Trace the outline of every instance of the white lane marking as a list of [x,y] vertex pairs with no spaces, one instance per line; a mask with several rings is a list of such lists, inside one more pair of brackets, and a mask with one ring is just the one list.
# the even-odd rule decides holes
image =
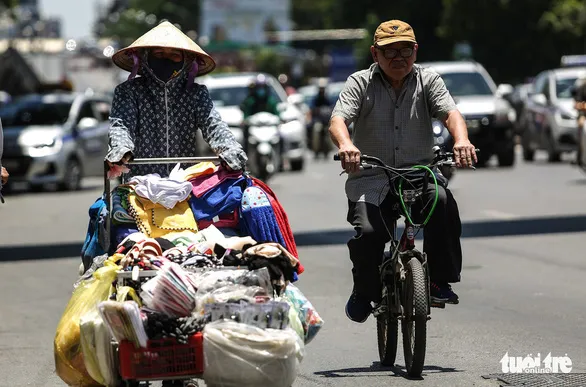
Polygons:
[[487,210],[483,210],[482,213],[492,218],[499,219],[515,219],[520,217],[516,215],[509,213],[496,210],[492,210],[488,209]]

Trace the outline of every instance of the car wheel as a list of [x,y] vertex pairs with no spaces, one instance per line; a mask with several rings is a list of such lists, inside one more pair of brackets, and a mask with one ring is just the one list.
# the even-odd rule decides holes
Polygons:
[[296,160],[292,160],[290,163],[292,172],[293,171],[302,171],[304,166],[304,160],[302,157],[301,159]]
[[44,184],[31,184],[29,188],[31,192],[35,192],[35,193],[39,192],[43,192],[45,188]]
[[527,147],[523,147],[523,156],[524,160],[529,162],[534,161],[534,159],[535,151]]
[[515,147],[510,147],[512,148],[508,149],[504,152],[498,154],[497,156],[500,168],[501,167],[510,167],[514,165],[515,159]]
[[554,163],[561,161],[561,152],[557,151],[555,147],[555,142],[553,138],[552,139],[550,134],[550,138],[548,144],[548,161]]
[[75,191],[81,189],[82,172],[81,165],[76,159],[72,159],[68,161],[63,181],[59,185],[59,189],[63,191]]

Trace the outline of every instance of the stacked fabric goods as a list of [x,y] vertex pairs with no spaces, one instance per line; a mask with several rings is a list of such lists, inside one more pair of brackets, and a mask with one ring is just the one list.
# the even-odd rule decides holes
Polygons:
[[[203,378],[208,386],[291,386],[298,374],[305,348],[324,323],[311,304],[294,284],[303,270],[285,212],[270,188],[253,178],[217,167],[211,163],[201,163],[184,170],[176,167],[167,179],[156,175],[138,176],[113,189],[111,214],[98,200],[90,210],[90,224],[82,255],[87,269],[76,283],[74,292],[59,324],[55,338],[55,358],[57,374],[71,386],[117,385],[123,380],[142,380]],[[109,238],[104,237],[106,215],[112,222]],[[109,342],[119,347],[116,352]],[[109,247],[102,243],[110,239]]]

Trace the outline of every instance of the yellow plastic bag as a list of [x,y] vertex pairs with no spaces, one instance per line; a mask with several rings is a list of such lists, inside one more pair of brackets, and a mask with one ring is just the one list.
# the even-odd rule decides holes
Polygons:
[[112,283],[116,278],[119,267],[110,261],[106,261],[104,266],[95,271],[90,279],[83,281],[74,291],[67,305],[58,325],[54,341],[54,353],[56,373],[67,385],[81,387],[98,386],[101,385],[91,377],[85,366],[80,337],[80,320],[83,315],[97,309],[98,303],[107,300],[112,290]]

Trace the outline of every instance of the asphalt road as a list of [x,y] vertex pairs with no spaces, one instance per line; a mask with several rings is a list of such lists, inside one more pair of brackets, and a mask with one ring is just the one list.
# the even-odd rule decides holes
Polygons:
[[[345,176],[338,176],[339,166],[332,161],[311,162],[303,173],[278,175],[271,184],[288,213],[306,270],[298,284],[325,320],[324,328],[307,347],[301,373],[294,387],[325,386],[496,386],[503,383],[484,379],[483,375],[501,373],[500,359],[507,353],[511,356],[534,354],[571,357],[573,373],[586,372],[586,312],[584,306],[586,265],[584,249],[586,238],[586,176],[567,163],[551,164],[541,161],[530,164],[519,163],[512,169],[487,168],[475,171],[459,171],[450,185],[459,204],[464,229],[462,242],[465,257],[461,283],[454,285],[462,303],[442,310],[434,309],[428,327],[428,346],[423,379],[415,381],[405,378],[401,350],[394,369],[379,368],[374,319],[360,325],[349,321],[344,314],[344,305],[351,289],[350,264],[345,243],[353,232],[345,221],[346,201],[343,190]],[[79,248],[87,229],[87,210],[100,193],[100,180],[89,180],[84,191],[73,193],[44,192],[9,195],[6,204],[0,207],[0,386],[59,386],[64,385],[54,373],[52,342],[56,326],[70,295],[77,273]]]

